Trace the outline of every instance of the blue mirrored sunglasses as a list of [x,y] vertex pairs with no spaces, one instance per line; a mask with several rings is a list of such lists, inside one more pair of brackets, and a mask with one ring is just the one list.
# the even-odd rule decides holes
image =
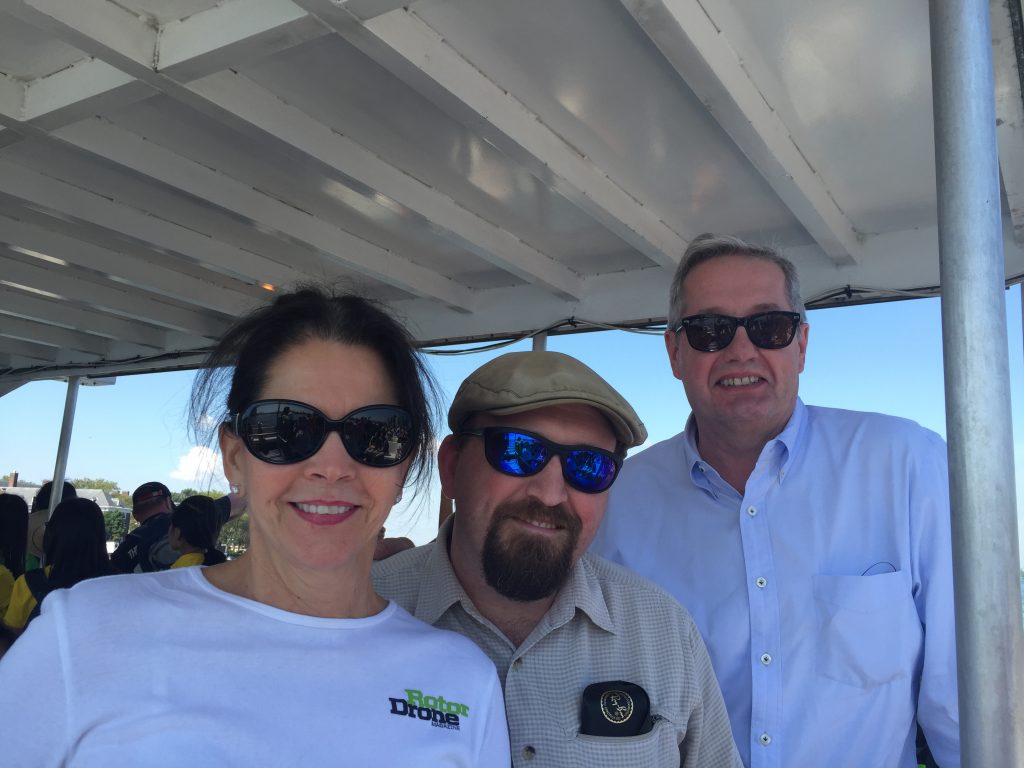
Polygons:
[[613,483],[621,466],[621,460],[610,451],[586,445],[561,445],[529,431],[500,427],[487,427],[477,430],[463,430],[460,435],[483,437],[485,458],[493,468],[504,474],[516,477],[527,477],[539,473],[547,464],[553,456],[560,456],[563,476],[568,486],[585,493],[600,493],[606,491]]

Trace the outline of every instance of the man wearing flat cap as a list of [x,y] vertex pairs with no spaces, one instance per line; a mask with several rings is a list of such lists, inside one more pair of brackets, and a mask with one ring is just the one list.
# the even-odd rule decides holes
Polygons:
[[455,512],[444,523],[435,542],[396,555],[373,566],[376,590],[430,624],[459,632],[475,641],[494,661],[504,688],[514,766],[619,765],[713,767],[740,765],[723,701],[703,642],[689,614],[654,584],[586,551],[604,515],[608,493],[627,449],[646,440],[646,430],[630,405],[596,373],[575,359],[553,351],[506,354],[480,367],[461,385],[447,416],[452,433],[440,444],[438,460],[443,493],[454,500]]

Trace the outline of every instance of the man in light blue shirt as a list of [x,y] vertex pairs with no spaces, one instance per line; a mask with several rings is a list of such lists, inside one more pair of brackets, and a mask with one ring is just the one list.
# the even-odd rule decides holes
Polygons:
[[693,412],[683,432],[628,459],[612,492],[608,512],[591,549],[631,568],[664,587],[691,611],[709,649],[743,761],[749,768],[835,767],[910,768],[916,764],[915,738],[919,724],[940,767],[960,765],[946,447],[939,436],[909,421],[882,415],[807,406],[796,396],[809,336],[794,266],[772,250],[729,237],[700,236],[689,247],[673,282],[666,346],[674,375],[682,381]]

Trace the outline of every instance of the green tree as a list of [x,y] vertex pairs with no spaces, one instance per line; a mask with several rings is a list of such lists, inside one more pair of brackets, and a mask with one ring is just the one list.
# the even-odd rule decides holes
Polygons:
[[128,512],[120,510],[111,510],[103,513],[108,541],[121,542],[128,531]]
[[247,512],[225,524],[221,531],[218,547],[227,554],[234,557],[245,552],[249,545],[249,518]]
[[202,495],[207,496],[213,499],[218,499],[225,495],[224,492],[212,489],[205,491],[201,491],[191,488],[187,488],[177,492],[172,492],[172,500],[174,504],[178,504],[186,498],[196,495]]
[[69,481],[77,489],[96,489],[106,491],[109,495],[120,492],[118,482],[104,479],[83,478],[69,479]]

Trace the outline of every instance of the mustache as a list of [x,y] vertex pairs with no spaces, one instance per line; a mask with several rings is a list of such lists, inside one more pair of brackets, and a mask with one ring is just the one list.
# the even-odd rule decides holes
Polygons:
[[492,520],[492,525],[496,525],[507,518],[532,519],[566,529],[571,532],[578,532],[583,526],[578,516],[562,505],[547,506],[534,499],[520,501],[509,501],[501,503],[495,508]]

